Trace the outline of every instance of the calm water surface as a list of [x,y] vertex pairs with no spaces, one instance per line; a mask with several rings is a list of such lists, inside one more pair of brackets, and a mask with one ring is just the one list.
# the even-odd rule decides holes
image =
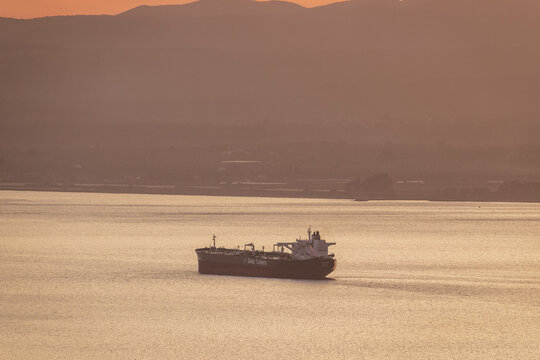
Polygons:
[[[540,204],[507,203],[359,202],[336,200],[22,192],[1,191],[0,198],[0,359],[108,358],[155,359],[468,359],[540,359]],[[198,275],[195,248],[209,245],[215,232],[219,246],[234,246],[252,242],[268,248],[277,241],[291,241],[304,234],[309,223],[328,240],[338,242],[334,249],[339,265],[328,281],[308,281]]]

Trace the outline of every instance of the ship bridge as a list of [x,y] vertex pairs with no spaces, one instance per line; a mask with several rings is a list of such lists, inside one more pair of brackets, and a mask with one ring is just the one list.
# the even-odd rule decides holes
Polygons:
[[325,257],[332,257],[335,255],[327,253],[330,246],[337,244],[334,242],[327,242],[320,237],[319,230],[312,233],[311,226],[308,230],[308,239],[297,239],[296,242],[281,242],[274,244],[274,251],[277,249],[283,252],[285,248],[291,251],[293,259],[301,260]]

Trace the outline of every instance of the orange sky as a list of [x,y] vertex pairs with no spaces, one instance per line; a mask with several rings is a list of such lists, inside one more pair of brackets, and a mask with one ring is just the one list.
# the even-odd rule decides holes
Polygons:
[[[142,4],[151,5],[187,3],[195,0],[0,0],[0,17],[29,18],[56,15],[93,14],[116,14]],[[338,0],[289,0],[305,6],[310,7],[330,3]]]

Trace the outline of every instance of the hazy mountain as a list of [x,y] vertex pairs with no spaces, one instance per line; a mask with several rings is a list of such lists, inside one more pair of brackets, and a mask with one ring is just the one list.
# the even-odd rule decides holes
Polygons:
[[283,1],[258,2],[249,0],[200,0],[195,2],[179,5],[173,5],[151,6],[143,5],[119,14],[125,16],[147,16],[170,17],[193,16],[211,16],[234,15],[266,15],[287,14],[296,13],[304,9],[301,5]]
[[28,20],[0,19],[0,118],[2,122],[37,120],[53,121],[137,121],[193,123],[201,122],[230,123],[285,122],[379,124],[381,128],[407,123],[446,129],[446,124],[481,122],[489,129],[503,129],[490,137],[509,136],[508,128],[513,131],[513,141],[535,141],[529,126],[540,119],[540,41],[540,2],[531,0],[357,0],[306,9],[288,2],[254,2],[247,0],[200,0],[189,5],[141,6],[116,16],[86,16],[52,17]]

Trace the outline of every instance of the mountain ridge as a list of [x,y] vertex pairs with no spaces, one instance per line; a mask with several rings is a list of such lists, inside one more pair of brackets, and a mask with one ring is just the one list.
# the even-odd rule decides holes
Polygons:
[[[361,122],[394,119],[409,121],[420,119],[509,122],[519,122],[540,117],[540,106],[537,102],[540,80],[540,43],[536,35],[540,30],[540,25],[533,21],[538,4],[521,0],[532,8],[513,8],[510,2],[498,0],[484,18],[461,11],[446,12],[447,7],[460,8],[455,2],[415,1],[404,7],[394,1],[386,1],[392,7],[372,9],[370,1],[346,2],[314,8],[305,8],[292,14],[184,17],[120,16],[81,16],[22,20],[0,19],[0,75],[4,82],[0,89],[0,116],[2,122],[64,119],[68,121],[148,121],[254,123],[265,120],[287,122]],[[475,8],[492,2],[482,0],[474,5],[461,3]],[[523,16],[507,15],[511,8]]]
[[184,4],[172,5],[158,5],[154,6],[142,5],[118,14],[118,16],[147,16],[168,17],[191,16],[211,16],[234,15],[280,15],[294,13],[305,8],[300,5],[291,2],[283,1],[272,1],[264,2],[249,0],[222,0],[218,1],[212,0],[200,0]]

